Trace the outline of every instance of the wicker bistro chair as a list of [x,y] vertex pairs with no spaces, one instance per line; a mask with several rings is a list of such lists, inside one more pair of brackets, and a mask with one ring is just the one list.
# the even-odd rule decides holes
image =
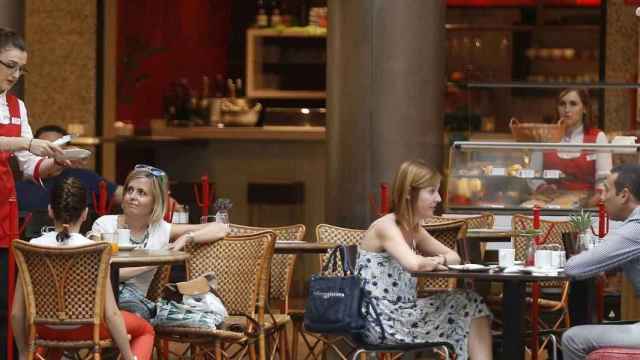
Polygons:
[[[288,315],[290,311],[289,306],[289,293],[293,278],[293,273],[296,260],[296,255],[292,254],[275,254],[272,259],[271,264],[269,290],[269,300],[275,300],[281,303],[280,313],[287,316],[276,316],[277,322],[274,335],[269,337],[276,346],[272,346],[272,356],[276,349],[280,350],[280,359],[284,358],[290,352],[287,334],[287,324],[291,322],[291,318]],[[305,226],[301,224],[281,227],[268,228],[260,227],[253,227],[231,224],[229,234],[233,236],[253,234],[258,232],[270,230],[276,234],[276,241],[302,241],[304,237],[306,230]]]
[[[265,304],[268,288],[268,276],[276,238],[276,233],[269,231],[243,236],[230,236],[218,241],[185,245],[185,250],[191,255],[186,262],[187,279],[192,279],[213,271],[217,277],[219,293],[228,311],[231,316],[217,329],[192,327],[164,326],[156,326],[156,348],[161,358],[159,343],[164,340],[189,344],[190,358],[213,355],[216,359],[244,357],[247,353],[252,360],[256,358],[255,344],[258,343],[260,359],[265,359],[266,352],[265,332],[270,332],[276,322],[273,318],[265,319]],[[174,354],[181,358],[185,358],[185,354]]]
[[[12,244],[19,272],[19,276],[25,296],[26,312],[28,331],[28,359],[33,359],[36,347],[72,349],[78,350],[87,348],[92,350],[94,359],[100,359],[101,348],[112,346],[112,339],[100,339],[100,329],[103,321],[105,294],[108,284],[109,264],[111,249],[109,243],[99,243],[72,248],[36,246],[16,239]],[[76,341],[56,341],[44,339],[38,336],[37,325],[93,325],[92,340]]]
[[[342,336],[328,336],[323,334],[308,332],[303,329],[303,325],[304,311],[290,311],[293,323],[292,359],[297,360],[299,338],[301,337],[308,351],[305,360],[310,357],[316,360],[323,358],[331,350],[340,358],[344,360],[348,360],[348,354],[341,349],[346,347],[350,352],[356,349],[356,344],[352,339]],[[344,228],[326,224],[319,224],[316,228],[316,241],[331,243],[338,245],[359,245],[367,230]],[[319,257],[320,264],[324,264],[326,254],[321,254]],[[338,263],[338,268],[342,267],[342,263]]]
[[[559,330],[563,324],[567,329],[570,325],[569,308],[568,303],[569,281],[543,281],[538,284],[542,290],[555,289],[559,290],[560,294],[559,299],[555,300],[541,297],[536,300],[540,311],[548,313],[557,313],[559,314],[553,324],[548,324],[541,319],[531,319],[532,322],[537,322],[540,326],[541,330]],[[562,233],[573,231],[572,225],[566,221],[552,221],[540,220],[540,228],[542,231],[541,240],[545,245],[550,244],[555,244],[564,249],[562,238]],[[514,236],[513,239],[516,260],[522,261],[526,260],[529,237]],[[533,220],[531,217],[519,214],[515,214],[512,218],[512,228],[514,232],[525,230],[533,227]],[[540,347],[542,352],[548,340],[545,340]],[[535,300],[532,298],[527,298],[527,303],[532,304]]]
[[[439,222],[422,225],[429,234],[449,248],[456,251],[461,254],[463,261],[467,259],[464,241],[466,236],[467,224],[464,220],[451,220],[448,222]],[[438,278],[434,279],[419,277],[417,287],[418,297],[424,297],[435,292],[449,290],[455,288],[457,284],[457,279]]]

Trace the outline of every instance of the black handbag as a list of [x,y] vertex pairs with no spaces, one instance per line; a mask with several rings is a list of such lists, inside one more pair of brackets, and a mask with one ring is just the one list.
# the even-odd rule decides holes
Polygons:
[[[375,308],[368,300],[360,277],[354,274],[352,264],[357,253],[357,247],[338,246],[333,249],[323,265],[321,273],[313,275],[309,282],[309,295],[305,306],[304,321],[305,330],[320,333],[348,335],[359,337],[366,327],[366,315],[363,311],[363,303],[368,312],[372,308],[376,319],[382,330],[382,342],[384,338],[384,331]],[[342,275],[337,267],[338,258],[339,256],[342,264]],[[328,270],[337,275],[327,275]]]

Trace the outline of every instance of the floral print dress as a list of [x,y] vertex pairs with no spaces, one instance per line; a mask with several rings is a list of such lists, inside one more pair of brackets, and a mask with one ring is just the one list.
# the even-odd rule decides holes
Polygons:
[[[468,339],[471,319],[492,315],[483,300],[478,294],[467,290],[455,290],[435,294],[426,298],[416,298],[416,278],[402,268],[398,261],[386,252],[377,253],[359,249],[356,271],[363,280],[365,289],[377,311],[383,327],[385,338],[383,343],[390,344],[446,341],[454,345],[458,358],[462,360],[468,359]],[[368,315],[367,327],[363,338],[370,343],[380,343],[382,334],[375,316],[372,312],[365,311]]]

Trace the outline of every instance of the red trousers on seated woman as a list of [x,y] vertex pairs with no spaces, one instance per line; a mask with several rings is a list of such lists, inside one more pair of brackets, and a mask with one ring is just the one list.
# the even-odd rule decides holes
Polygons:
[[[126,329],[131,338],[130,346],[134,355],[140,360],[151,360],[152,354],[155,333],[153,327],[144,319],[137,315],[121,310]],[[72,340],[90,340],[92,337],[92,325],[84,325],[71,329],[64,329],[52,328],[45,326],[38,326],[37,331],[40,338],[51,340],[67,341]],[[60,360],[63,354],[63,350],[51,348],[47,352],[46,359]],[[110,334],[105,324],[101,324],[100,339],[110,339]]]

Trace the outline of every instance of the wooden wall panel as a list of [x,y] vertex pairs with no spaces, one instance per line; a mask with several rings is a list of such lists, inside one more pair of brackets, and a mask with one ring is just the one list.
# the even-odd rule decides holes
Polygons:
[[60,1],[50,0],[25,0],[25,38],[27,42],[29,57],[28,62],[29,74],[25,79],[25,97],[31,125],[34,130],[45,124],[58,124],[64,127],[69,123],[84,123],[87,135],[95,135],[96,99],[96,63],[97,7],[96,0],[65,0],[63,5]]

